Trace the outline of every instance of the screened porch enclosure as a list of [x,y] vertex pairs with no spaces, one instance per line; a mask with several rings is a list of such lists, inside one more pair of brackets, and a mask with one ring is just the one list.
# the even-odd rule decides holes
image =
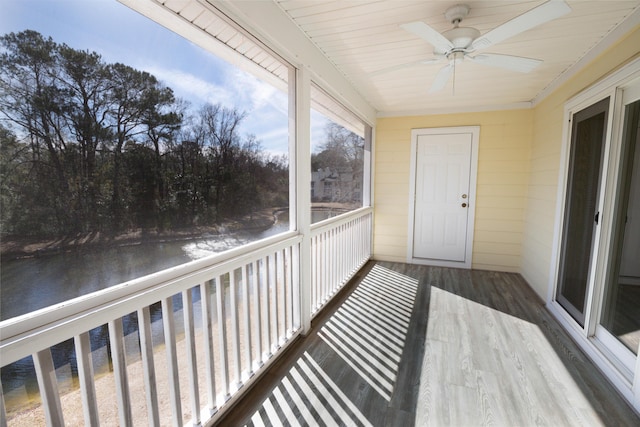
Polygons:
[[[26,366],[28,382],[0,382],[0,427],[19,425],[246,425],[409,425],[638,425],[640,421],[640,360],[637,356],[639,327],[637,283],[618,282],[633,293],[594,292],[588,283],[625,276],[610,268],[613,243],[629,246],[619,228],[624,216],[619,204],[637,205],[637,176],[626,181],[621,204],[610,193],[625,156],[638,164],[639,152],[617,142],[623,98],[633,105],[637,131],[640,78],[640,5],[636,0],[601,2],[567,0],[571,13],[504,44],[505,54],[545,58],[540,72],[525,75],[495,72],[469,60],[456,69],[447,89],[436,94],[426,91],[438,72],[423,54],[432,48],[399,25],[418,19],[442,32],[450,28],[439,2],[409,1],[337,2],[286,0],[229,1],[207,0],[117,0],[128,7],[264,83],[276,100],[285,168],[280,205],[266,208],[287,210],[290,222],[277,234],[0,322],[0,365],[9,371],[15,362]],[[478,179],[460,202],[475,212],[474,237],[468,242],[470,270],[410,264],[412,168],[412,130],[463,127],[480,128],[477,164]],[[619,242],[596,236],[597,263],[583,254],[580,282],[574,287],[571,268],[560,265],[575,252],[591,252],[592,240],[580,247],[563,245],[584,228],[563,225],[563,202],[571,126],[563,113],[574,98],[608,98],[612,109],[606,123],[619,125],[603,141],[602,173],[610,174],[611,183],[591,183],[593,205],[605,206],[604,226]],[[472,1],[468,24],[486,32],[542,4],[545,0],[490,2]],[[348,155],[336,163],[318,134],[319,123],[342,142]],[[608,343],[598,340],[594,328],[600,315],[615,336]],[[575,223],[600,229],[588,212]],[[331,218],[314,216],[315,208],[331,210]],[[598,308],[608,298],[611,302],[606,317]],[[95,346],[95,336],[101,336],[105,345]],[[376,73],[390,65],[392,74]],[[251,193],[242,200],[251,206]]]

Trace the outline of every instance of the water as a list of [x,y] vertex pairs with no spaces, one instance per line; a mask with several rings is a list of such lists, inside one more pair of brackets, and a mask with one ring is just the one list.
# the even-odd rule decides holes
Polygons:
[[148,243],[97,250],[93,249],[44,255],[44,257],[2,261],[0,273],[1,292],[0,297],[0,320],[4,320],[100,290],[145,275],[230,249],[247,243],[265,238],[289,230],[288,214],[282,214],[277,223],[267,230],[255,233],[237,233],[220,236],[206,236],[188,241],[180,241],[157,243]]

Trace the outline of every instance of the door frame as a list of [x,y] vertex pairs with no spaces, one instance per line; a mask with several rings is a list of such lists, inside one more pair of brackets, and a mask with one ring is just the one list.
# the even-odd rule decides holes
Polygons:
[[[602,79],[567,101],[564,110],[563,136],[559,168],[553,243],[546,300],[546,306],[552,314],[581,348],[594,362],[626,400],[638,411],[640,411],[640,357],[628,361],[628,349],[621,349],[622,345],[613,346],[596,335],[596,330],[600,320],[604,290],[604,284],[611,267],[612,239],[615,199],[617,192],[617,183],[622,135],[622,124],[624,112],[622,108],[622,91],[640,80],[640,58],[636,58],[621,68]],[[584,326],[580,326],[560,305],[555,298],[557,286],[563,230],[563,224],[567,185],[572,114],[607,97],[610,97],[609,121],[607,128],[603,169],[601,173],[602,189],[598,203],[600,214],[600,222],[595,237],[588,294],[585,306],[585,317]]]
[[[472,265],[473,243],[475,216],[478,157],[480,126],[457,126],[455,127],[417,128],[411,130],[411,155],[410,172],[408,236],[407,251],[407,263],[471,269]],[[461,134],[471,134],[471,153],[469,179],[467,230],[465,253],[465,258],[464,262],[434,259],[414,258],[413,253],[414,238],[415,204],[418,136],[424,135]]]

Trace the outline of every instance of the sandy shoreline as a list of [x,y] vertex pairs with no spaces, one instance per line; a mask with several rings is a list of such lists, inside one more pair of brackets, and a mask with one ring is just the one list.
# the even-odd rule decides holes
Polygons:
[[277,220],[277,214],[285,209],[279,208],[269,208],[247,216],[239,220],[231,220],[225,221],[219,225],[207,226],[197,226],[181,229],[160,231],[155,229],[150,230],[140,229],[130,230],[114,236],[99,232],[87,233],[48,239],[42,239],[19,236],[3,236],[0,240],[0,256],[4,259],[15,259],[44,256],[67,251],[81,250],[102,250],[109,247],[132,246],[147,243],[160,243],[172,241],[188,241],[207,235],[215,236],[242,231],[258,231],[267,229],[274,225]]

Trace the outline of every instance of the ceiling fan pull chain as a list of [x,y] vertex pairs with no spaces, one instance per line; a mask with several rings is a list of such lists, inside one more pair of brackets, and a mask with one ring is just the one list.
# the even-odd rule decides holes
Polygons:
[[452,96],[455,96],[455,91],[456,73],[456,60],[454,56],[453,67],[453,73],[452,92]]

